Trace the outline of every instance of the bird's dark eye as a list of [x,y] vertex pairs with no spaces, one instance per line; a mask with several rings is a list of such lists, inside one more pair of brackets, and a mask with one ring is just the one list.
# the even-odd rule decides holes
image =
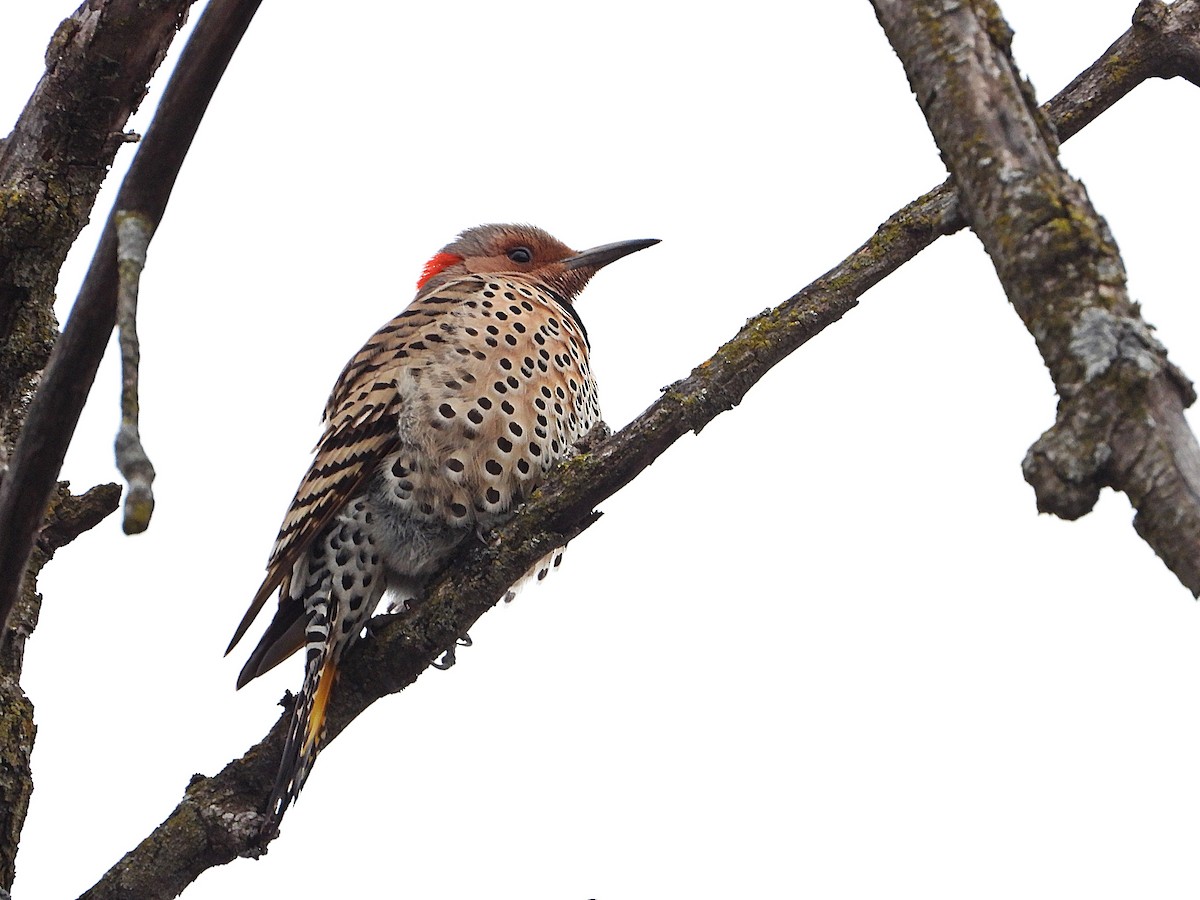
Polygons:
[[532,252],[527,248],[522,246],[511,249],[507,253],[508,258],[515,263],[524,264],[531,262],[532,258]]

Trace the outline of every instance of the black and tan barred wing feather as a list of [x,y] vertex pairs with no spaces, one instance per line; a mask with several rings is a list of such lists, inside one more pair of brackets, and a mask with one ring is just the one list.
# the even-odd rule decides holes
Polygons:
[[401,401],[396,380],[410,353],[405,349],[445,310],[419,301],[378,331],[347,365],[335,385],[324,412],[324,432],[317,445],[314,460],[286,514],[269,561],[266,576],[235,633],[227,653],[239,642],[270,596],[282,587],[279,612],[247,663],[239,682],[239,687],[299,649],[303,643],[303,606],[289,597],[287,587],[295,563],[332,518],[358,492],[398,441],[397,417]]

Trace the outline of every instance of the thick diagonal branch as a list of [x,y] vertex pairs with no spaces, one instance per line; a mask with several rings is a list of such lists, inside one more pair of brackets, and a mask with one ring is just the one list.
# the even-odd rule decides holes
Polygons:
[[[838,267],[787,302],[749,321],[739,334],[684,379],[671,386],[643,415],[592,450],[560,466],[515,519],[497,530],[488,544],[473,542],[464,556],[434,583],[426,600],[403,615],[379,618],[345,663],[330,705],[327,740],[333,740],[348,723],[374,701],[409,685],[505,594],[506,589],[549,550],[578,535],[595,520],[594,506],[629,482],[683,434],[699,430],[720,413],[736,405],[750,387],[778,362],[856,305],[859,296],[933,239],[929,219],[904,212],[894,217],[876,236]],[[172,897],[205,869],[260,850],[261,810],[274,779],[286,725],[286,714],[261,742],[214,777],[195,779],[173,814],[84,896],[90,900],[127,896],[135,882],[138,897]],[[156,864],[165,853],[174,861],[169,872]]]
[[[19,681],[22,669],[26,638],[33,630],[39,610],[37,603],[28,600],[19,604],[0,642],[0,887],[10,888],[15,875],[15,860],[32,790],[31,756],[35,733],[32,705],[22,690]],[[93,527],[116,508],[121,493],[116,484],[98,485],[81,495],[71,495],[67,483],[59,483],[30,561],[31,578],[35,576],[57,550],[85,531]]]
[[[331,704],[328,740],[377,699],[408,686],[494,603],[506,586],[551,545],[577,534],[592,522],[592,509],[651,464],[672,442],[735,404],[773,365],[854,307],[861,294],[942,236],[964,227],[953,188],[943,184],[896,213],[864,244],[831,271],[785,303],[750,320],[738,335],[685,379],[676,383],[638,419],[590,452],[559,468],[517,518],[500,529],[493,544],[475,546],[437,581],[425,603],[401,617],[374,620],[370,634],[349,657]],[[193,778],[182,801],[163,822],[83,896],[89,900],[107,900],[133,895],[149,898],[172,898],[207,868],[259,852],[261,813],[275,776],[288,717],[286,712],[260,742],[214,776]],[[1146,77],[1178,75],[1167,40],[1162,33],[1137,26],[1121,37],[1109,50],[1046,107],[1065,137],[1075,133]],[[1172,27],[1195,20],[1197,4],[1188,4],[1187,19],[1171,20]]]
[[[12,457],[9,474],[0,487],[0,620],[14,603],[31,544],[115,322],[117,290],[117,253],[114,217],[117,210],[137,213],[154,226],[159,222],[185,156],[218,82],[261,0],[212,0],[201,16],[167,86],[155,116],[125,178],[74,307],[39,384]],[[130,12],[132,19],[145,14]]]
[[144,97],[149,80],[161,62],[192,0],[106,0],[85,3],[60,24],[45,53],[45,72],[7,139],[0,143],[0,464],[6,463],[22,423],[30,391],[49,356],[57,331],[52,308],[58,271],[76,237],[87,222],[97,194],[124,139],[123,128]]
[[[61,23],[46,50],[46,70],[8,138],[0,143],[0,474],[6,487],[21,477],[9,470],[10,452],[24,421],[30,394],[58,336],[53,310],[55,287],[62,261],[86,222],[119,146],[124,142],[123,128],[145,95],[147,83],[164,56],[191,0],[92,0]],[[0,888],[9,889],[14,873],[14,860],[31,788],[29,761],[34,736],[33,711],[19,684],[26,635],[37,620],[40,600],[33,585],[35,574],[49,555],[48,532],[56,529],[61,537],[92,518],[92,512],[67,526],[72,517],[43,516],[55,485],[57,469],[41,493],[36,513],[28,523],[14,529],[9,518],[0,519],[0,571],[9,586],[0,609]],[[105,491],[88,493],[81,509],[102,510],[110,497]],[[45,523],[47,529],[30,557],[36,529]]]
[[960,206],[990,256],[1007,295],[1036,342],[1060,397],[1057,422],[1031,449],[1024,463],[1026,477],[1036,490],[1039,509],[1073,519],[1090,511],[1104,485],[1126,492],[1137,511],[1134,526],[1185,586],[1200,596],[1200,446],[1184,421],[1183,409],[1196,399],[1190,384],[1177,371],[1128,296],[1122,260],[1106,224],[1092,206],[1082,185],[1070,177],[1058,162],[1056,135],[1032,99],[1032,89],[1020,78],[1010,54],[1010,30],[990,0],[956,3],[943,0],[873,0],[879,20],[900,59],[959,192]]

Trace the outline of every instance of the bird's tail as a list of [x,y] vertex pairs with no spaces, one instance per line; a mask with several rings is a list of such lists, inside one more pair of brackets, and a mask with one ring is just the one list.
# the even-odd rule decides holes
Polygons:
[[338,655],[328,639],[329,629],[326,601],[314,604],[306,635],[306,675],[300,692],[296,699],[293,714],[281,758],[279,770],[267,809],[268,821],[267,828],[274,835],[286,810],[299,794],[321,748],[325,732],[327,703],[338,671]]

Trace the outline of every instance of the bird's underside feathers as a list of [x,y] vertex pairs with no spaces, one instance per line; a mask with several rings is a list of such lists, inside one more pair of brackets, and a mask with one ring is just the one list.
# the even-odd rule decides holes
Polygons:
[[298,561],[352,500],[363,496],[382,497],[408,519],[470,530],[495,525],[531,491],[541,477],[600,417],[587,357],[587,339],[570,306],[543,284],[524,275],[508,274],[462,276],[422,295],[375,334],[345,367],[329,400],[314,460],[286,514],[267,567],[267,574],[229,645],[232,650],[271,595],[280,591],[280,609],[239,677],[239,687],[304,646],[305,607],[291,583]]
[[268,841],[306,781],[324,741],[327,711],[342,661],[387,593],[396,601],[418,596],[468,536],[505,520],[556,462],[572,454],[575,443],[601,418],[589,364],[587,336],[571,305],[595,272],[614,261],[658,242],[651,239],[620,241],[577,252],[535,226],[497,224],[468,229],[437,253],[423,269],[414,303],[375,334],[344,368],[328,401],[314,459],[285,517],[261,584],[230,645],[231,650],[272,595],[279,594],[276,614],[238,677],[240,687],[303,647],[305,676],[295,700],[275,782],[265,805],[261,831]]

